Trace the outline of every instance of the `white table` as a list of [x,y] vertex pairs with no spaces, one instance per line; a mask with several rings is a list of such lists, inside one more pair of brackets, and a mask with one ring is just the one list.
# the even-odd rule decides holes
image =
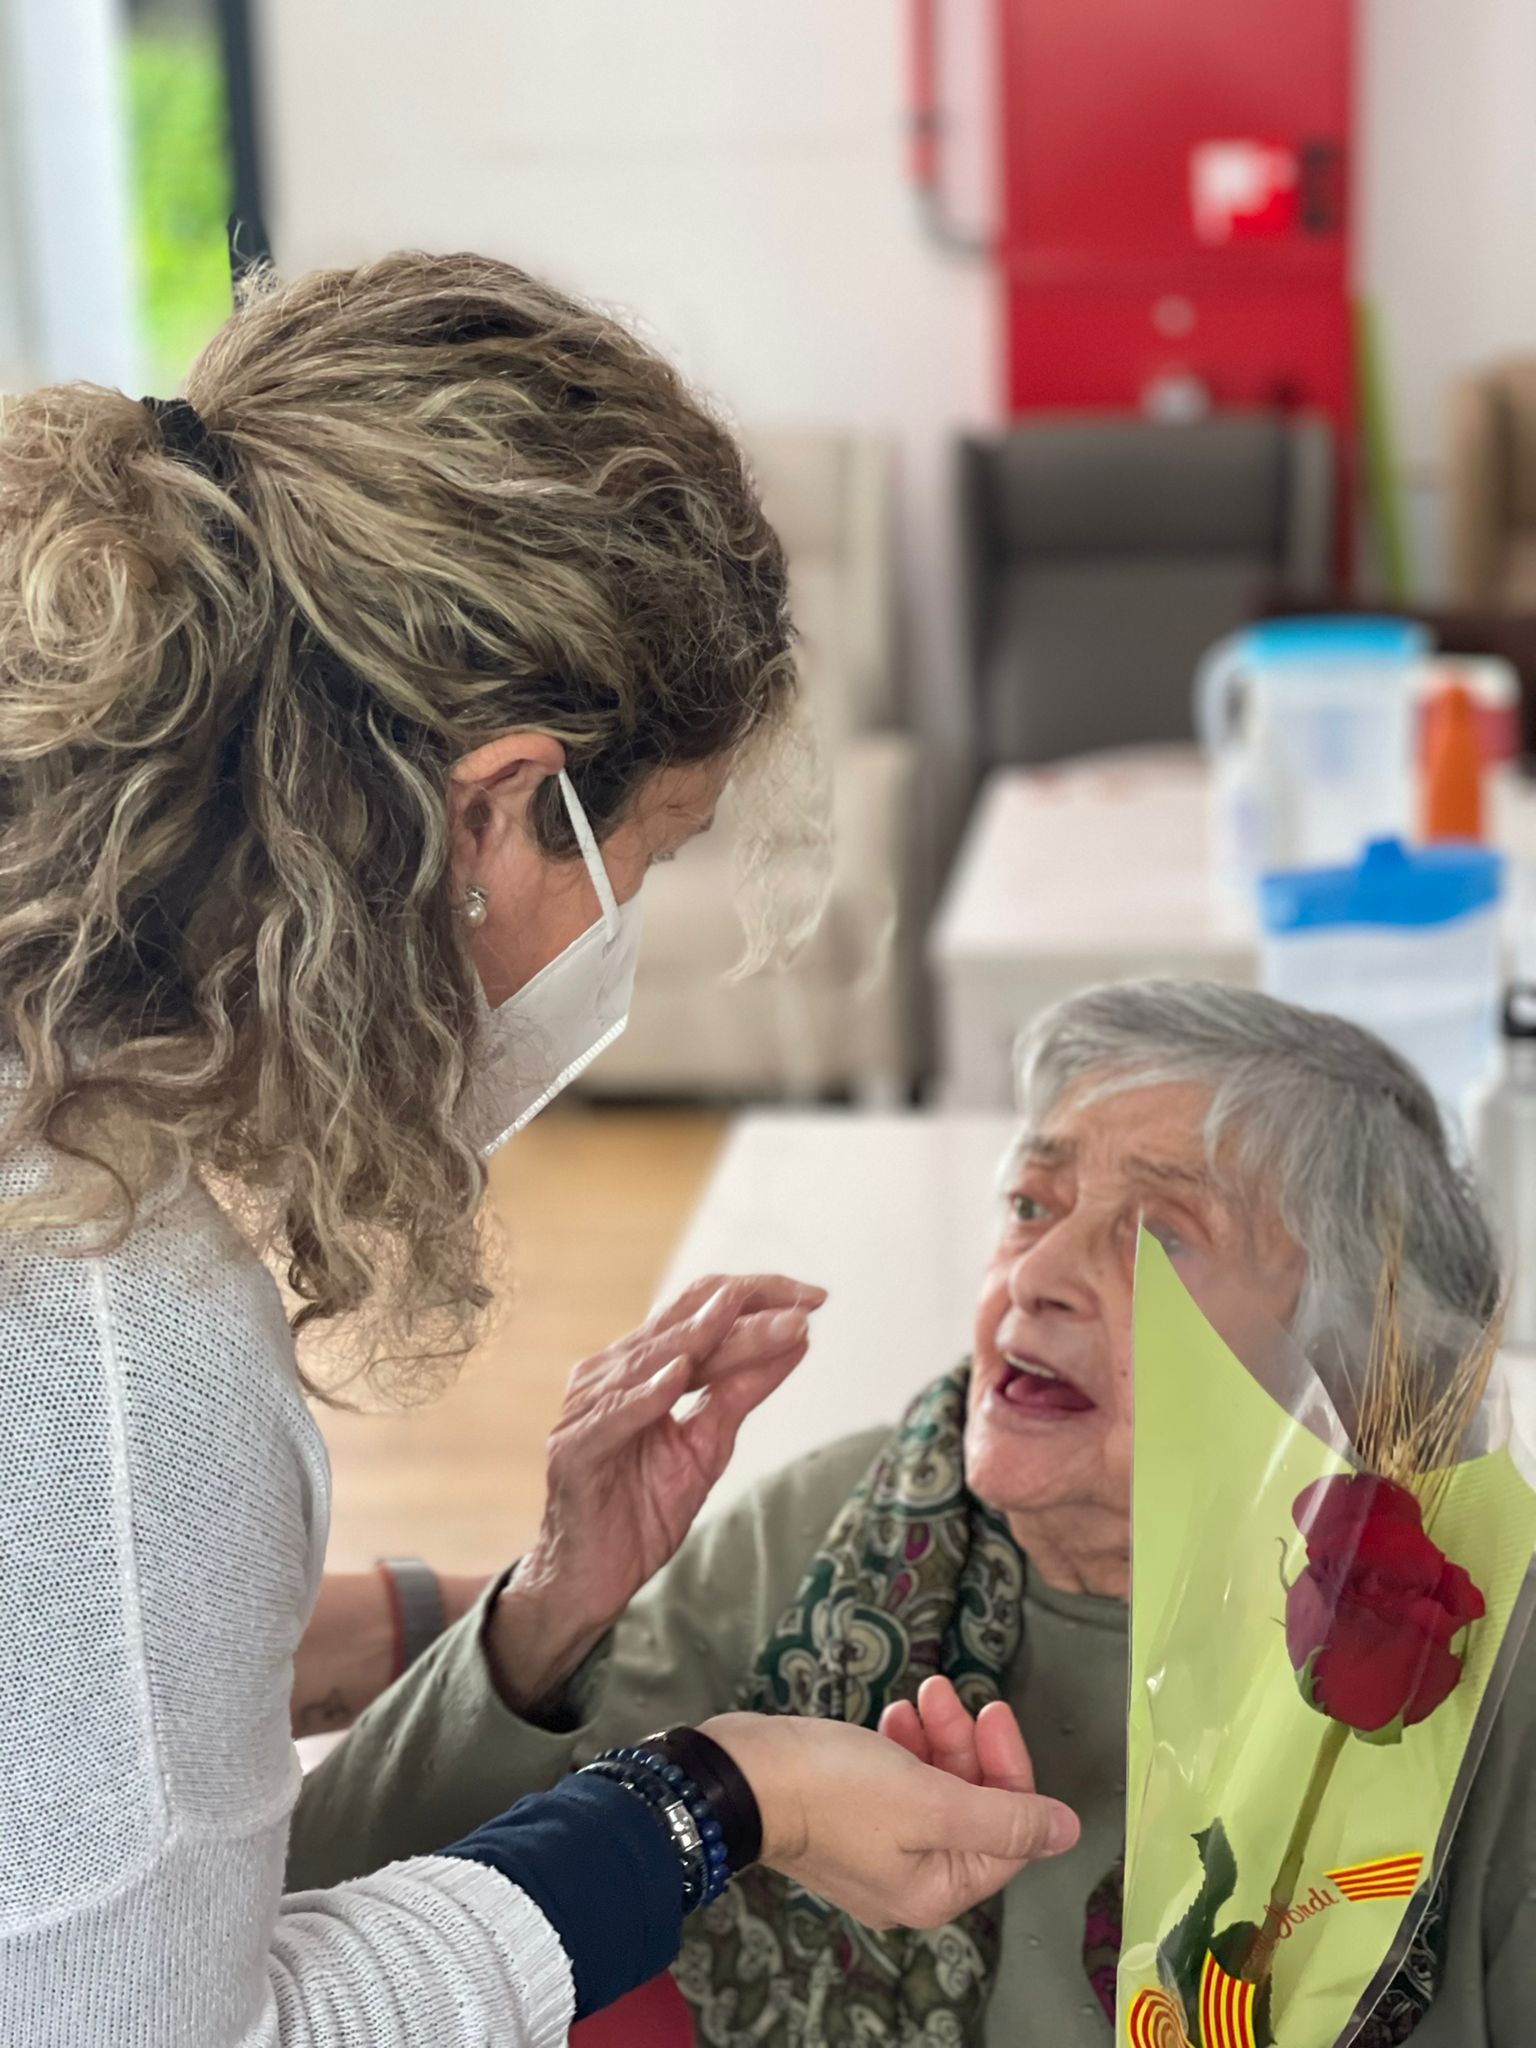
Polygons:
[[[1194,749],[1159,748],[1090,757],[1051,769],[995,771],[984,786],[929,938],[929,962],[937,987],[940,1040],[940,1100],[947,1108],[1002,1108],[1013,1101],[1013,1048],[1019,1031],[1046,1006],[1096,981],[1169,973],[1253,986],[1259,967],[1252,917],[1223,897],[1211,878],[1208,776]],[[1510,771],[1499,771],[1490,782],[1493,837],[1522,864],[1536,860],[1536,793]]]
[[1252,935],[1244,919],[1220,900],[1209,879],[1207,777],[1192,749],[1167,748],[1101,756],[1049,770],[997,770],[984,786],[931,934],[929,956],[938,994],[943,1104],[955,1108],[997,1107],[1013,1101],[1012,1049],[1020,1029],[1046,1006],[1096,981],[1159,973],[1253,983],[1258,966]]
[[712,1511],[808,1450],[844,1435],[897,1419],[909,1398],[967,1353],[975,1299],[997,1221],[996,1174],[1015,1124],[1007,1115],[825,1112],[753,1112],[738,1119],[658,1294],[664,1300],[710,1271],[776,1270],[829,1287],[831,1297],[814,1319],[812,1352],[798,1371],[744,1426],[732,1464],[712,1499]]

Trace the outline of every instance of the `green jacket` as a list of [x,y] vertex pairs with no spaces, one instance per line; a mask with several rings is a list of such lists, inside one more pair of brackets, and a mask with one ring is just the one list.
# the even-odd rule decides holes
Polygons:
[[[483,1606],[441,1639],[364,1717],[304,1786],[290,1836],[289,1884],[296,1889],[328,1885],[448,1844],[531,1791],[546,1788],[597,1751],[680,1721],[698,1721],[732,1706],[766,1635],[797,1589],[810,1556],[884,1440],[879,1430],[813,1453],[695,1530],[677,1557],[636,1600],[569,1687],[556,1728],[529,1726],[501,1704],[480,1646]],[[1003,1952],[990,2009],[989,2042],[1005,2048],[1104,2048],[1113,2037],[1080,1965],[1085,1900],[1120,1852],[1124,1821],[1125,1610],[1115,1603],[1030,1589],[1022,1652],[1008,1686],[1044,1789],[1069,1801],[1084,1819],[1084,1839],[1070,1855],[1021,1873],[1005,1896]],[[1412,2048],[1529,2048],[1536,2035],[1536,1641],[1523,1653],[1456,1840],[1452,1862],[1446,1967],[1440,1995]]]

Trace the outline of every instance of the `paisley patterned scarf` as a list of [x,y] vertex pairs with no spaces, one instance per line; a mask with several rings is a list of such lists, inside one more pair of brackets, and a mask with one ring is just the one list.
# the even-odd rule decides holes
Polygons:
[[[961,1368],[921,1394],[836,1519],[811,1561],[798,1593],[760,1653],[738,1704],[752,1711],[825,1717],[873,1727],[891,1702],[913,1698],[927,1676],[946,1673],[973,1714],[997,1696],[1022,1643],[1025,1561],[1004,1522],[966,1491],[962,1454],[970,1370]],[[997,1899],[939,1930],[873,1933],[772,1872],[757,1868],[738,1880],[717,1904],[687,1923],[675,1974],[705,2048],[979,2048],[999,1952],[1002,1902]],[[1400,1973],[1356,2041],[1356,2048],[1392,2048],[1407,2040],[1432,2001],[1443,1966],[1445,1897],[1439,1888]],[[1085,1903],[1084,1969],[1112,2023],[1124,1870],[1118,1866]]]
[[[972,1713],[995,1697],[1020,1645],[1024,1562],[1004,1523],[967,1494],[962,1467],[968,1372],[940,1380],[918,1399],[828,1532],[793,1603],[760,1653],[740,1704],[754,1711],[825,1717],[873,1727],[890,1702],[912,1698],[929,1675],[947,1673]],[[769,1871],[748,1872],[715,1906],[689,1923],[675,1973],[706,2048],[844,2048],[876,2042],[898,2048],[970,2048],[981,2041],[985,2006],[1000,1946],[1000,1901],[936,1931],[871,1932]]]

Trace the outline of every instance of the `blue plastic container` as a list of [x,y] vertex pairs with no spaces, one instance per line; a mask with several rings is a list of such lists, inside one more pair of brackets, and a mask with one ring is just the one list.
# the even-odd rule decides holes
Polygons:
[[1263,986],[1277,997],[1350,1018],[1377,1033],[1421,1070],[1459,1134],[1474,1094],[1486,1080],[1496,1060],[1502,972],[1500,916],[1506,866],[1501,856],[1481,846],[1440,845],[1416,850],[1387,839],[1371,844],[1360,863],[1347,867],[1265,875],[1260,886]]

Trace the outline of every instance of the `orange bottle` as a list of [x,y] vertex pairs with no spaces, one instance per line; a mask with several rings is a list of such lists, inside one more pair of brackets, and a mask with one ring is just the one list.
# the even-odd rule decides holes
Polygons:
[[1484,838],[1483,752],[1476,710],[1466,685],[1454,681],[1437,694],[1430,708],[1423,763],[1423,837],[1425,841],[1480,841]]

